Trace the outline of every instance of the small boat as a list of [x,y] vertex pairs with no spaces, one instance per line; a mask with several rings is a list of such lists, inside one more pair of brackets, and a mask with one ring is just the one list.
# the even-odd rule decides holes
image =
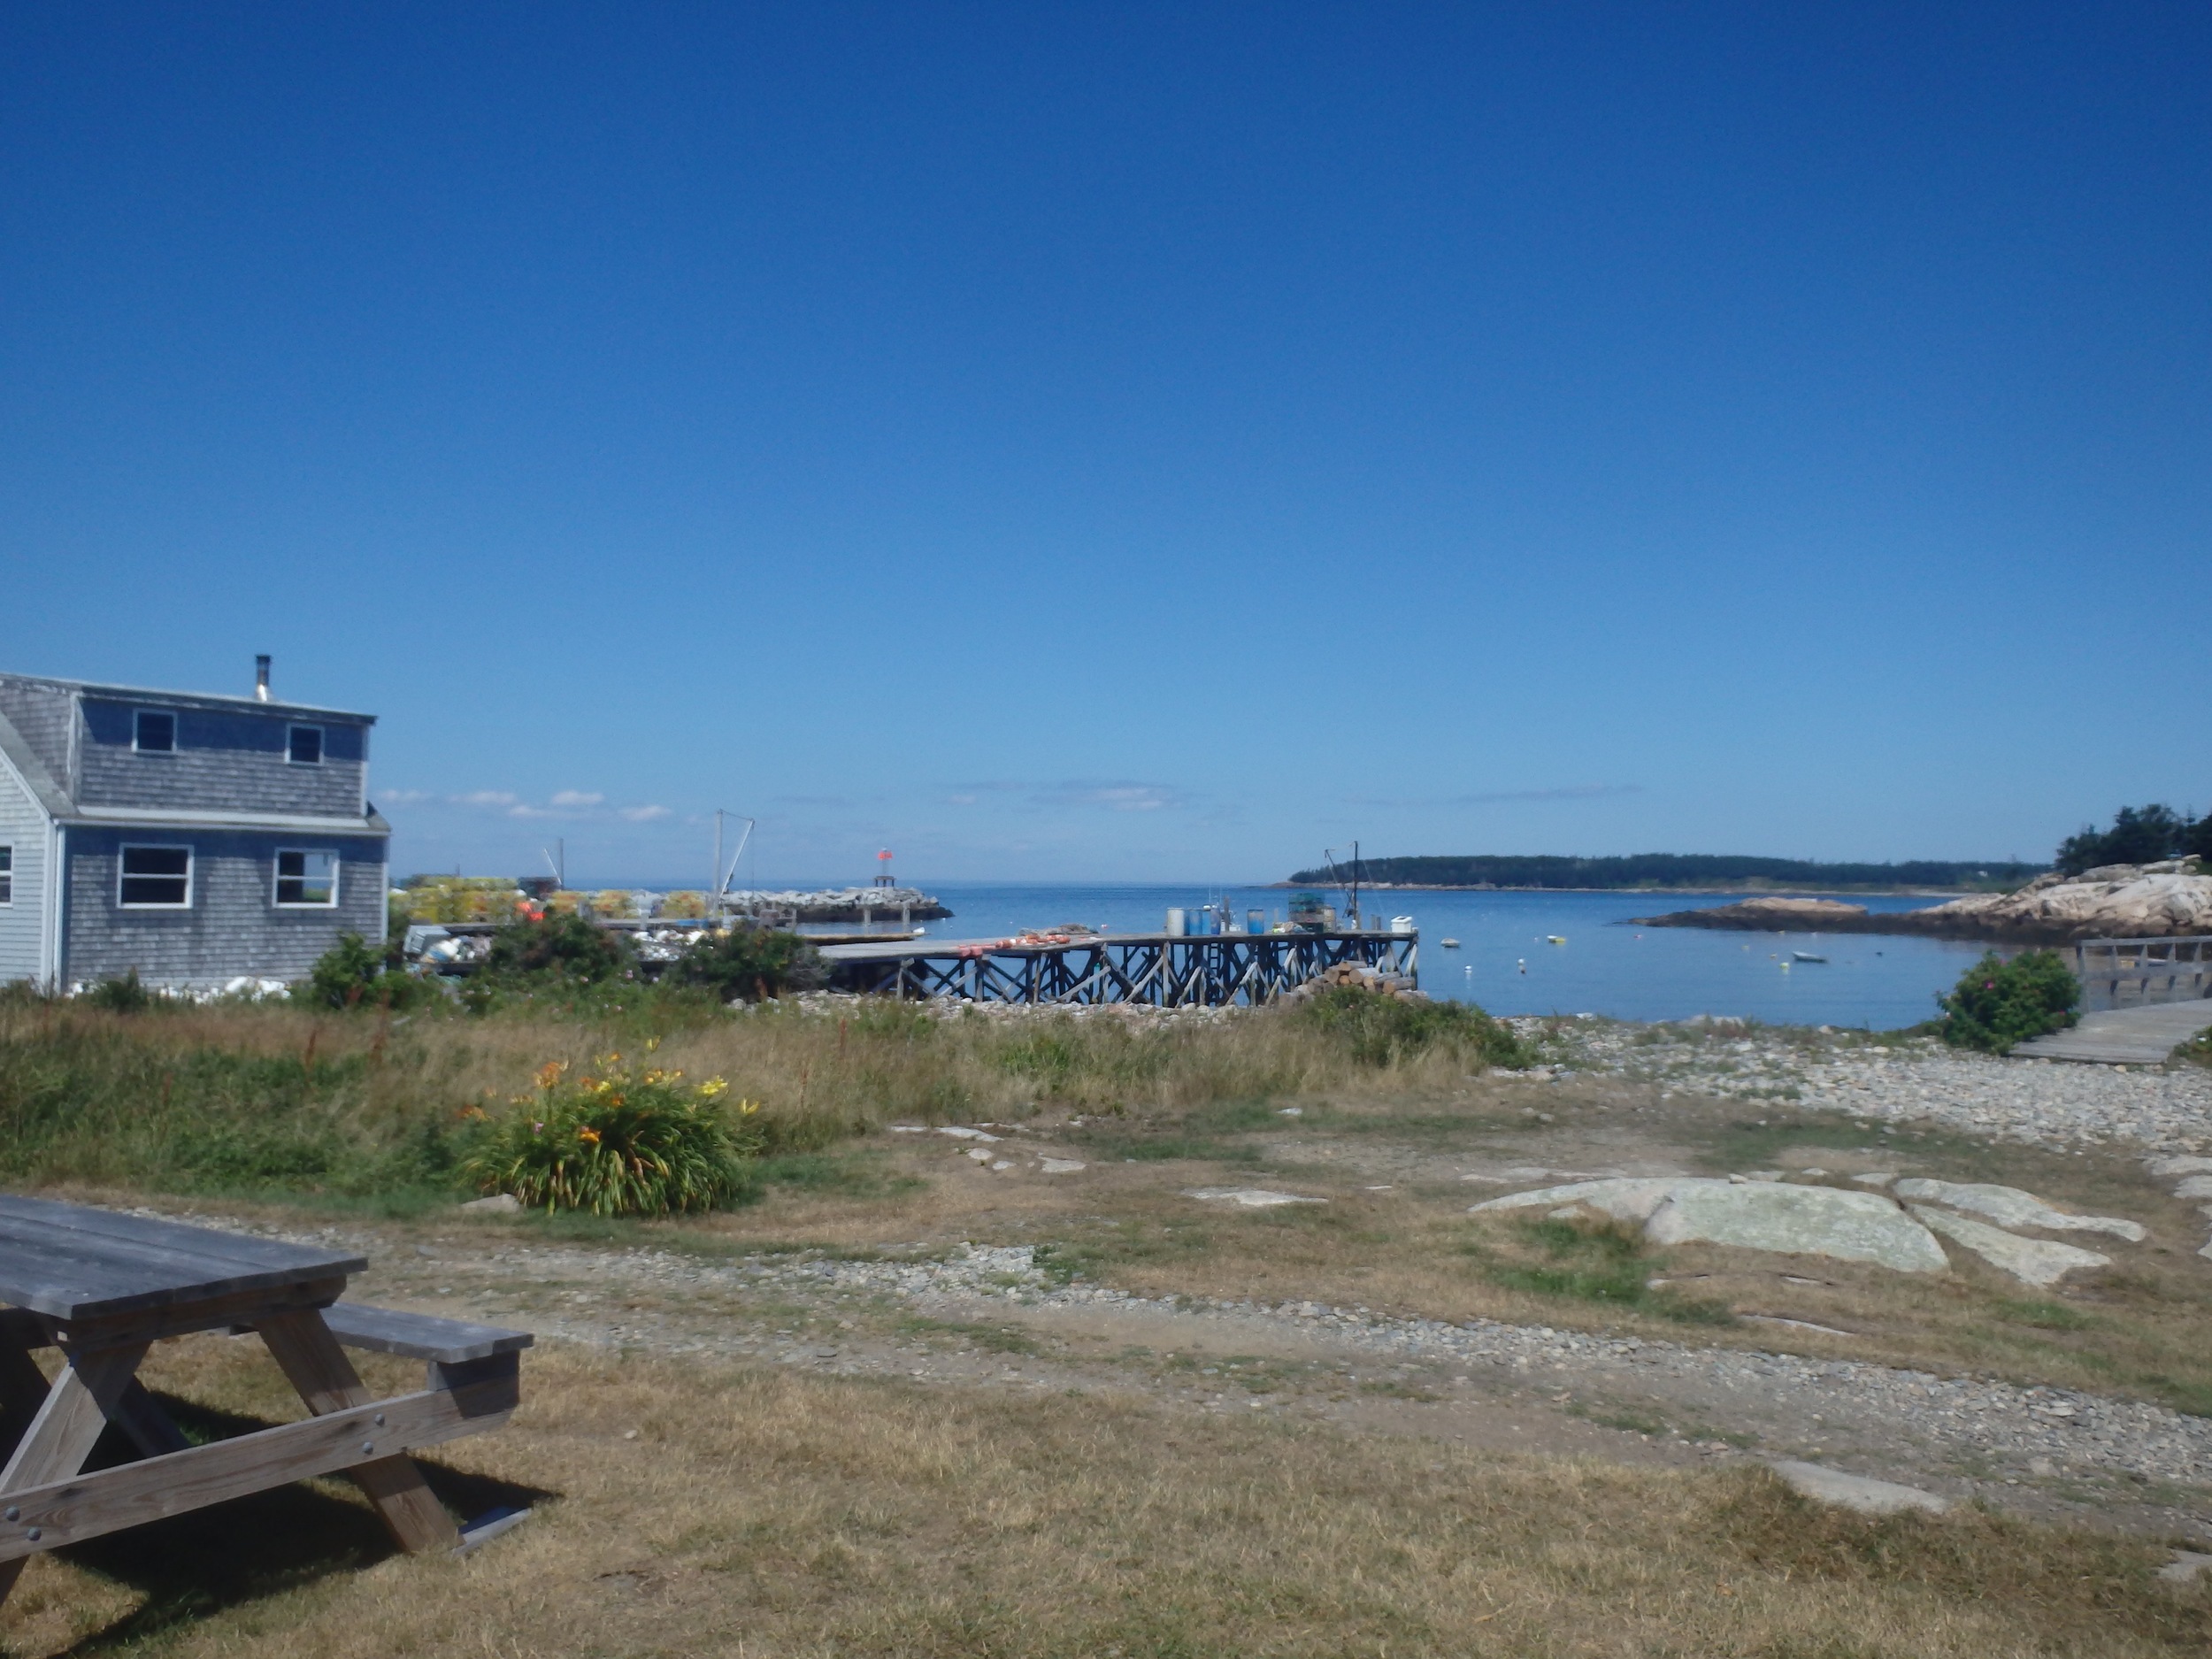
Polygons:
[[1793,959],[1797,962],[1825,964],[1829,959],[1824,956],[1800,951],[1792,951]]
[[1564,936],[1552,935],[1547,937],[1546,942],[1556,946],[1563,946],[1568,941]]
[[1456,949],[1460,948],[1460,941],[1455,938],[1448,937],[1440,940],[1440,943],[1442,949]]

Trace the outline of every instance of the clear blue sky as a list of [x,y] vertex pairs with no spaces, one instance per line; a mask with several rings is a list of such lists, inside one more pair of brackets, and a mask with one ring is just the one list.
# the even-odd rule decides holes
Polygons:
[[523,870],[559,834],[578,879],[703,876],[714,806],[757,815],[761,876],[865,878],[881,845],[910,878],[1271,879],[1356,834],[1371,852],[1722,851],[1842,857],[2032,856],[2125,800],[2212,806],[2206,667],[2212,569],[2212,10],[2175,6],[844,6],[188,4],[0,10],[0,668],[234,691],[272,650],[281,695],[379,713],[374,777],[401,866]]

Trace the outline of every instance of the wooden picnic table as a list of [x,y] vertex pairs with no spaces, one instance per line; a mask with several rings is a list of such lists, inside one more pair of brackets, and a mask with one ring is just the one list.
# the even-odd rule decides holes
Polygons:
[[[503,1425],[518,1402],[519,1350],[532,1342],[527,1333],[339,1302],[349,1277],[368,1265],[361,1256],[48,1200],[0,1194],[0,1600],[6,1598],[28,1555],[307,1478],[344,1471],[360,1486],[402,1548],[414,1551],[463,1547],[465,1540],[406,1452]],[[134,1375],[154,1340],[215,1329],[257,1333],[311,1413],[308,1419],[194,1447]],[[421,1357],[428,1365],[423,1390],[373,1398],[343,1350],[348,1345]],[[130,1438],[142,1457],[95,1473],[80,1472],[109,1423]],[[58,1348],[61,1368],[50,1386],[33,1353]]]

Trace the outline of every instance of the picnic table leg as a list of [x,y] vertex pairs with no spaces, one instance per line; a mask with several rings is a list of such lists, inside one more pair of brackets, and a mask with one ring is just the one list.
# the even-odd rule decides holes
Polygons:
[[[315,1416],[368,1404],[373,1398],[317,1310],[309,1310],[262,1320],[256,1326],[271,1353]],[[402,1454],[354,1467],[348,1471],[371,1501],[400,1546],[410,1552],[457,1548],[461,1540],[457,1527],[431,1491],[411,1457]]]
[[47,1380],[27,1348],[0,1336],[0,1463],[11,1457],[45,1400],[48,1391]]
[[[80,1471],[150,1346],[141,1342],[95,1351],[67,1353],[63,1371],[45,1394],[34,1418],[0,1474],[0,1507],[9,1493],[67,1479]],[[0,1600],[4,1600],[22,1570],[24,1557],[0,1563]]]

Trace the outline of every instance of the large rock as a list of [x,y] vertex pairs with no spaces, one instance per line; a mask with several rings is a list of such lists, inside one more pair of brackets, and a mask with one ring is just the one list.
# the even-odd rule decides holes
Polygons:
[[2008,895],[1969,896],[1909,914],[1926,931],[1950,929],[1972,936],[2060,942],[2092,938],[2149,938],[2212,932],[2212,879],[2176,862],[2153,867],[2107,866],[2072,879],[2052,872]]
[[1659,1244],[1702,1241],[1778,1253],[1827,1256],[1838,1259],[1867,1261],[1903,1271],[1942,1271],[1948,1264],[1936,1239],[1885,1194],[1822,1187],[1686,1177],[1659,1179],[1624,1179],[1573,1183],[1503,1196],[1471,1207],[1473,1212],[1580,1205],[1624,1222],[1642,1224],[1646,1239]]
[[2000,1270],[2039,1288],[2047,1287],[2071,1271],[2110,1265],[2110,1258],[2092,1251],[2048,1240],[2024,1239],[1987,1225],[1916,1204],[1912,1212],[1930,1227],[1970,1249]]
[[2063,944],[2093,938],[2154,938],[2212,933],[2212,879],[2185,860],[2148,866],[2109,865],[2074,878],[2049,872],[2009,894],[1970,895],[1914,910],[1870,912],[1863,906],[1816,899],[1762,896],[1736,903],[1636,918],[1634,925],[1769,931],[1914,934],[2022,944]]
[[1794,1460],[1777,1460],[1769,1465],[1779,1478],[1806,1497],[1868,1514],[1885,1515],[1912,1509],[1939,1514],[1948,1509],[1948,1502],[1938,1494],[1920,1489]]
[[1911,1178],[1897,1181],[1893,1190],[1900,1199],[1934,1203],[1985,1216],[2006,1227],[2026,1227],[2047,1231],[2086,1231],[2106,1233],[2139,1243],[2147,1236],[2147,1229],[2137,1222],[2118,1218],[2080,1215],[2057,1210],[2040,1198],[2023,1190],[1993,1184],[1957,1183],[1924,1178]]
[[1761,896],[1730,904],[1675,912],[1647,918],[1632,918],[1632,925],[1757,931],[1851,931],[1865,921],[1869,913],[1866,906],[1822,899],[1783,896]]
[[1581,1205],[1622,1222],[1643,1225],[1683,1178],[1664,1179],[1617,1179],[1586,1180],[1503,1196],[1472,1206],[1472,1211]]
[[1867,1262],[1899,1271],[1946,1271],[1948,1261],[1933,1236],[1884,1194],[1809,1186],[1701,1181],[1678,1183],[1646,1224],[1645,1238],[1656,1244],[1706,1242],[1777,1253],[1810,1255]]

